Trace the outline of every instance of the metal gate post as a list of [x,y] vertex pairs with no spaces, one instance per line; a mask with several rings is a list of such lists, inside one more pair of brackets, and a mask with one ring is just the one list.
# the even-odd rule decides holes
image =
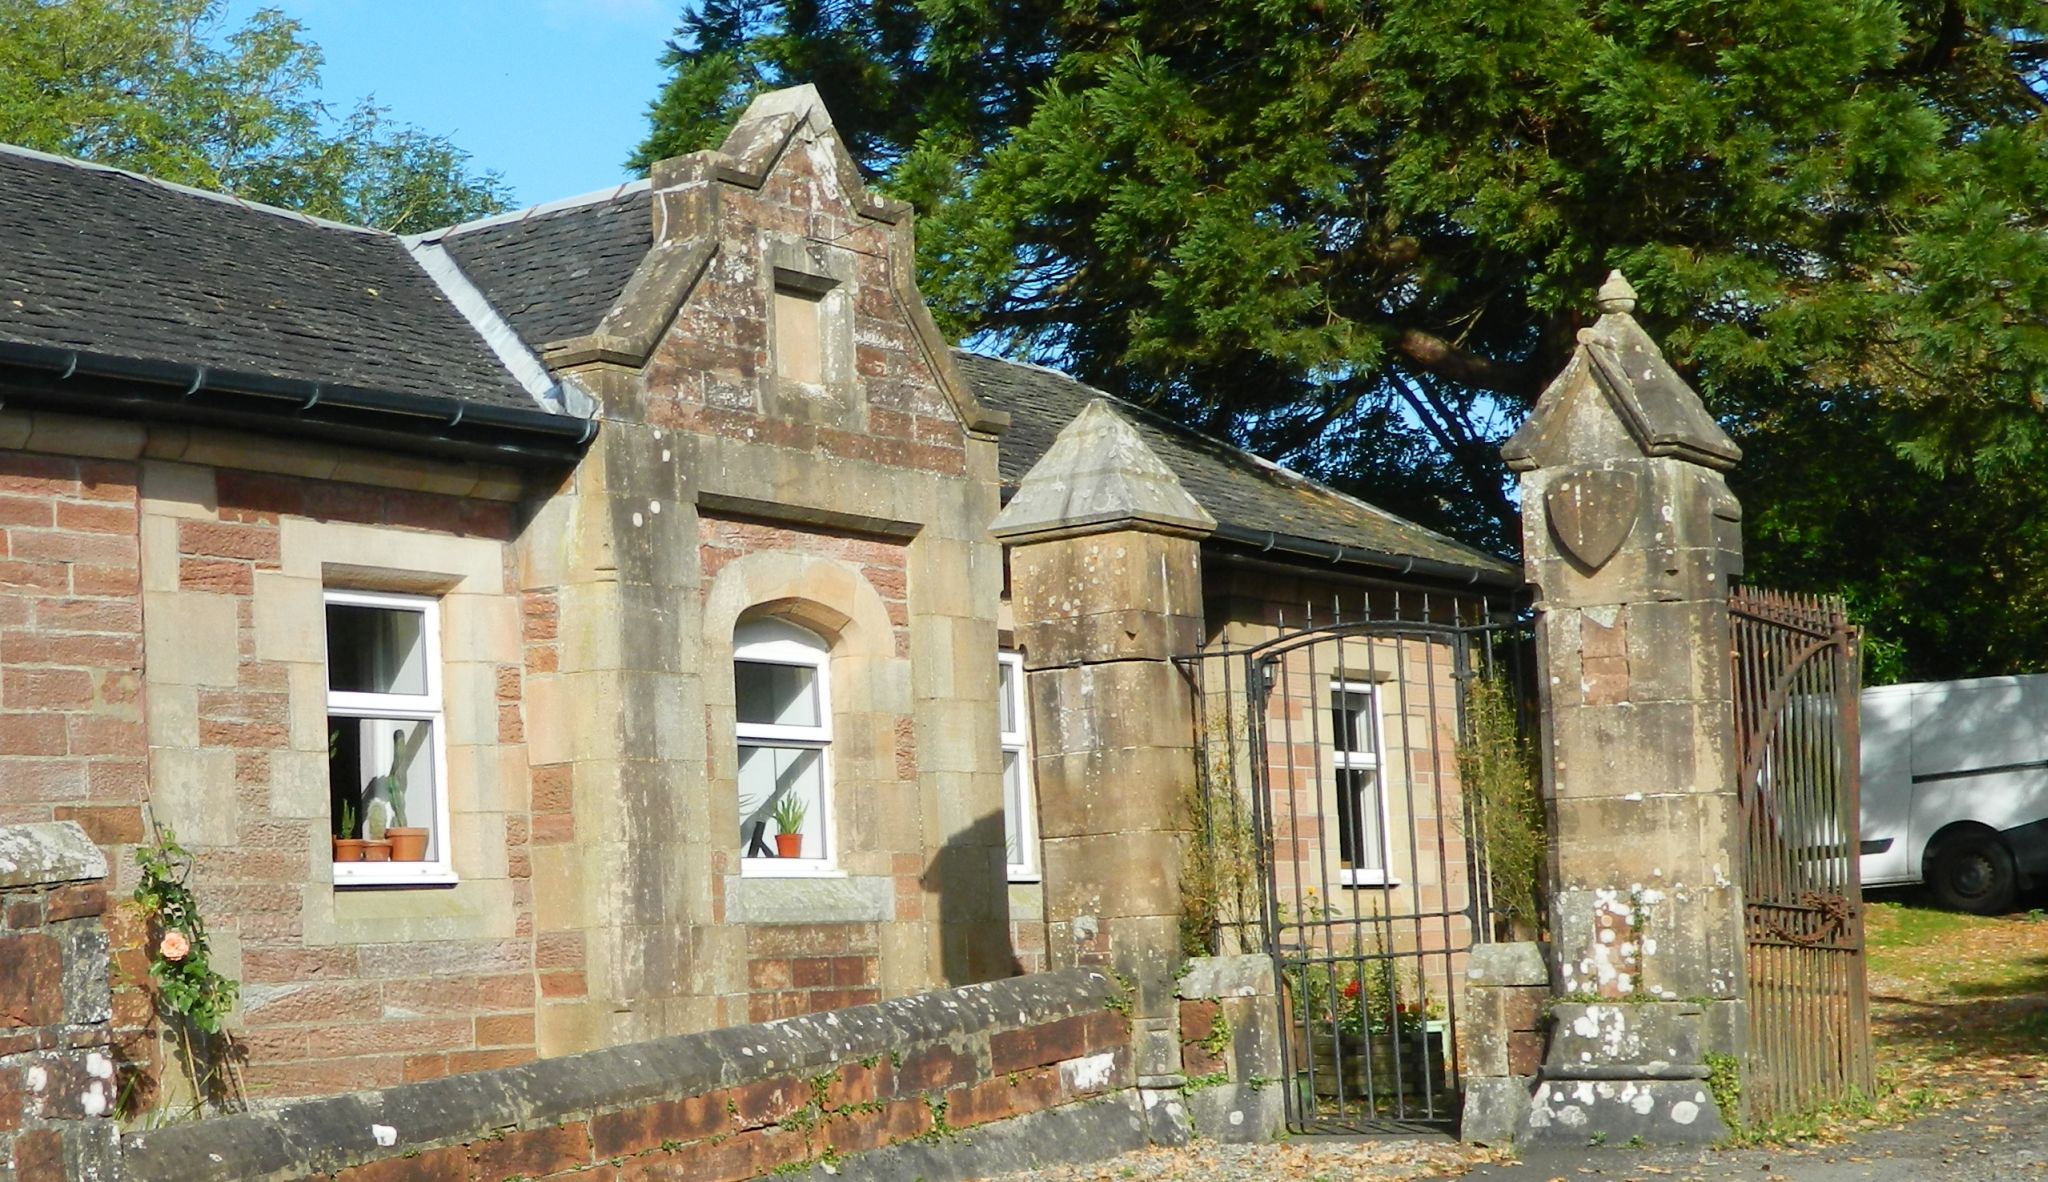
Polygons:
[[1202,637],[1200,541],[1216,524],[1126,421],[1097,399],[1063,430],[992,524],[991,532],[1011,547],[1012,603],[1030,689],[1045,888],[1048,958],[1053,966],[1108,965],[1128,983],[1136,1071],[1153,1140],[1176,1143],[1188,1139],[1175,980],[1180,963],[1182,837],[1197,769],[1192,694],[1174,661],[1198,652]]
[[1537,589],[1538,667],[1544,717],[1546,785],[1553,809],[1553,1022],[1549,1050],[1524,1133],[1538,1143],[1704,1142],[1726,1132],[1708,1083],[1710,1054],[1740,1057],[1744,1037],[1744,939],[1727,597],[1729,577],[1740,572],[1740,511],[1722,476],[1741,455],[1631,315],[1636,295],[1617,271],[1599,291],[1600,320],[1581,334],[1570,362],[1502,453],[1521,479],[1526,573]]

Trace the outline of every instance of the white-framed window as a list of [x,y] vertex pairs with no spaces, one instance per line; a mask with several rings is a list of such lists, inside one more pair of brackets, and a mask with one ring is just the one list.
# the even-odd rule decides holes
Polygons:
[[734,632],[735,731],[737,740],[741,867],[745,875],[834,874],[836,862],[830,772],[831,717],[828,646],[822,638],[796,624],[773,618],[741,623]]
[[324,594],[331,815],[335,837],[370,841],[368,849],[345,853],[342,841],[336,841],[333,881],[338,885],[453,883],[443,710],[439,603],[432,597],[333,590]]
[[1380,772],[1381,731],[1377,689],[1371,683],[1333,681],[1330,699],[1333,768],[1335,780],[1341,886],[1389,886],[1385,791]]
[[1021,653],[1005,652],[998,653],[998,704],[1008,876],[1011,881],[1034,882],[1040,880],[1035,792],[1031,776],[1024,674]]

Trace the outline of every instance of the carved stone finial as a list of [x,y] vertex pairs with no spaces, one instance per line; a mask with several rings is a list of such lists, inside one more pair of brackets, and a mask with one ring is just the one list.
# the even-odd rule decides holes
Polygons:
[[1596,295],[1597,306],[1603,314],[1627,314],[1633,312],[1637,303],[1637,294],[1620,270],[1616,269],[1611,271]]

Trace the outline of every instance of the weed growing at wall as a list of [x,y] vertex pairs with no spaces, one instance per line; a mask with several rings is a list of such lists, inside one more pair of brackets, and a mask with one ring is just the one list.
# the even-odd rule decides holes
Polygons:
[[1457,760],[1478,847],[1483,858],[1495,916],[1524,935],[1534,935],[1541,930],[1543,916],[1542,886],[1548,839],[1545,811],[1538,790],[1532,751],[1519,730],[1514,701],[1507,683],[1500,677],[1475,678],[1466,691],[1466,730],[1458,749]]
[[[1213,766],[1183,794],[1188,823],[1181,882],[1182,910],[1179,924],[1182,954],[1191,958],[1236,950],[1219,947],[1222,930],[1239,930],[1258,921],[1260,849],[1250,805],[1231,786],[1230,768]],[[1230,759],[1229,747],[1221,745],[1211,754],[1211,764]]]

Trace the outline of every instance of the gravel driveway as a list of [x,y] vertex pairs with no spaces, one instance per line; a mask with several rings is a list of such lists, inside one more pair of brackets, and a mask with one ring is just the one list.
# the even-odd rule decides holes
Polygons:
[[1142,1151],[1095,1164],[1006,1176],[998,1182],[1395,1182],[1409,1179],[1462,1176],[1463,1182],[2048,1182],[2048,1086],[2005,1094],[1927,1116],[1899,1128],[1869,1131],[1841,1144],[1793,1148],[1686,1151],[1590,1147],[1527,1153],[1520,1161],[1488,1163],[1491,1154],[1463,1147],[1447,1138],[1388,1140],[1298,1138],[1263,1146],[1200,1145],[1186,1149]]

